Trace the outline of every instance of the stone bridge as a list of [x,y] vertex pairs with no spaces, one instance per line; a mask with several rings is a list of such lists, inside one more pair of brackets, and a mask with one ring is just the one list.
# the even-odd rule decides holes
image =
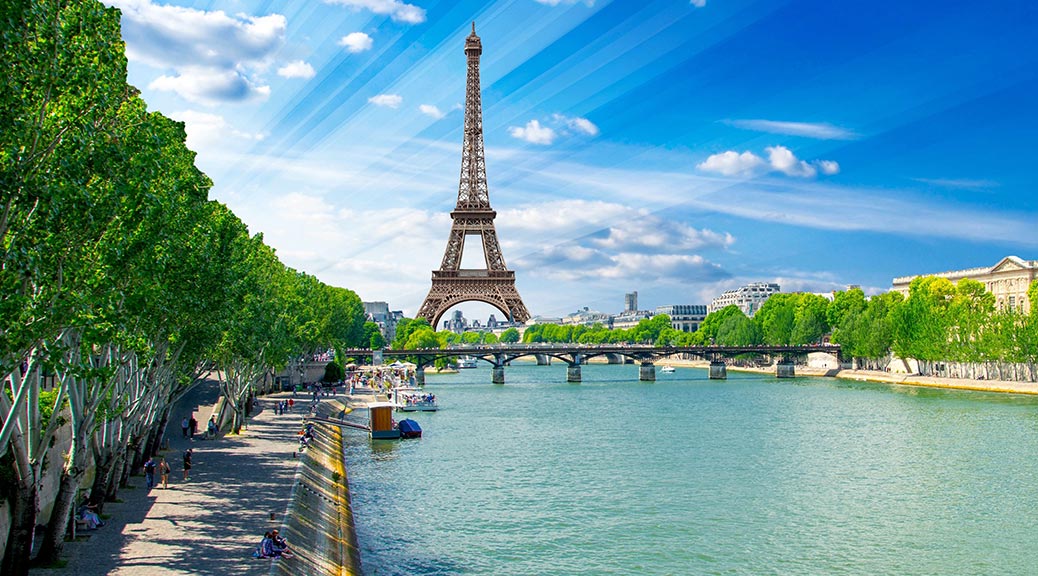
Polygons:
[[[710,362],[709,378],[714,379],[727,378],[726,359],[749,356],[771,359],[778,358],[776,377],[790,378],[795,376],[793,359],[815,352],[830,354],[839,359],[840,346],[833,344],[818,344],[790,346],[666,346],[618,344],[594,345],[547,343],[524,344],[459,345],[446,348],[429,348],[413,350],[382,349],[383,358],[410,358],[417,363],[416,383],[424,384],[424,370],[438,359],[468,356],[490,363],[493,367],[492,381],[497,384],[504,384],[505,367],[513,360],[524,357],[536,357],[539,364],[547,364],[552,357],[568,364],[567,382],[581,382],[581,365],[595,357],[606,357],[609,363],[619,363],[621,359],[627,359],[640,364],[639,379],[645,381],[655,381],[655,362],[676,355],[697,357]],[[370,362],[372,350],[349,349],[342,352],[347,357]]]

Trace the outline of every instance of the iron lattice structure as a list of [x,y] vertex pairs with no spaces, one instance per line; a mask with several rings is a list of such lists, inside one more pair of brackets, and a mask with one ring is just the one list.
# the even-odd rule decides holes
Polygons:
[[[466,38],[465,47],[467,67],[466,100],[460,181],[456,209],[450,213],[453,223],[440,269],[432,271],[432,286],[416,317],[428,319],[435,329],[443,314],[454,305],[467,301],[482,301],[502,311],[510,321],[525,322],[530,316],[515,286],[515,273],[507,269],[494,226],[495,212],[490,205],[484,153],[479,67],[482,46],[473,22],[472,33]],[[462,269],[461,264],[466,236],[480,236],[486,263],[484,269]]]

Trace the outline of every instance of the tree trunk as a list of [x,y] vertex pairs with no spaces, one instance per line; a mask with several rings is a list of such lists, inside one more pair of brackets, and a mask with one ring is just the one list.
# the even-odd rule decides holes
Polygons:
[[59,559],[63,548],[64,538],[72,511],[76,504],[75,500],[78,488],[79,474],[74,476],[63,470],[50,521],[44,534],[42,545],[37,557],[37,563],[45,565],[53,563]]
[[167,406],[163,411],[157,425],[153,430],[153,434],[147,452],[150,455],[154,455],[161,449],[168,423],[169,416],[171,411],[171,406]]
[[38,505],[38,494],[35,482],[31,482],[27,485],[23,482],[19,482],[13,499],[9,500],[11,508],[11,523],[0,573],[6,576],[25,576],[29,575],[30,559]]

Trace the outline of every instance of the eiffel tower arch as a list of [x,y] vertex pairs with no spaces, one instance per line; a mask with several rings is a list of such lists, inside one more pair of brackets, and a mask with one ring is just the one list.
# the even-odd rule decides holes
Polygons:
[[[466,38],[465,50],[467,65],[466,99],[461,170],[457,204],[455,210],[451,212],[452,226],[444,256],[440,268],[432,272],[432,286],[416,316],[427,319],[435,329],[444,313],[453,306],[466,301],[484,302],[500,310],[510,321],[523,322],[531,318],[516,288],[514,272],[506,267],[494,226],[496,212],[490,207],[484,152],[479,71],[479,65],[482,47],[473,22],[472,33]],[[467,236],[475,236],[481,239],[486,266],[478,269],[462,269],[460,264]]]

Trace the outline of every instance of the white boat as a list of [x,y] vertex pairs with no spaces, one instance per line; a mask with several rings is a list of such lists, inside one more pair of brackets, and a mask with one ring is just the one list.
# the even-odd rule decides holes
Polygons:
[[410,412],[411,411],[434,411],[438,410],[435,395],[416,388],[406,388],[402,387],[393,389],[392,401],[398,411]]
[[477,368],[477,364],[478,360],[474,357],[468,356],[463,356],[458,358],[458,369],[466,369]]
[[675,368],[669,365],[665,365],[660,368],[660,372],[663,373],[673,373],[675,372]]

